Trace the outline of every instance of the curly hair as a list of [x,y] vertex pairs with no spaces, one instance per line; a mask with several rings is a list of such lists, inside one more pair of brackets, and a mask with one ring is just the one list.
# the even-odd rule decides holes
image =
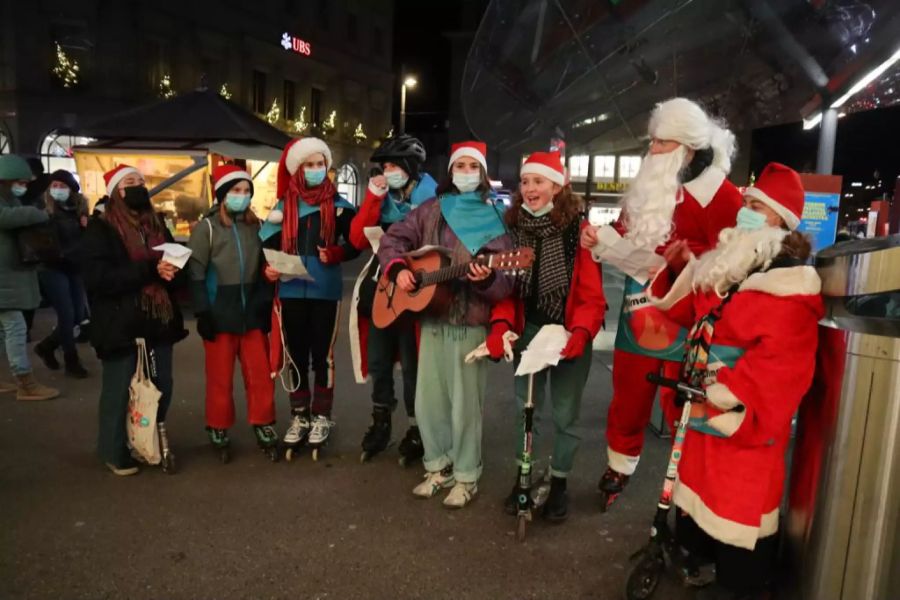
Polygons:
[[[551,222],[556,226],[566,226],[583,214],[585,206],[583,198],[572,190],[571,185],[565,185],[553,198],[554,207],[550,213]],[[509,228],[513,228],[517,226],[523,201],[521,191],[517,188],[512,197],[512,203],[510,209],[506,211],[504,218]]]

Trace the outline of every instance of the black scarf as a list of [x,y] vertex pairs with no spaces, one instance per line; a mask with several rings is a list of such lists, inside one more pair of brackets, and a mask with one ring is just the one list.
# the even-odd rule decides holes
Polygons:
[[574,263],[574,251],[577,247],[578,239],[578,220],[576,219],[566,225],[559,226],[552,224],[550,213],[536,218],[520,208],[521,213],[516,226],[511,232],[516,246],[529,247],[535,249],[536,261],[531,269],[525,269],[517,278],[517,290],[520,297],[527,300],[535,294],[537,301],[537,307],[556,322],[562,322],[564,318],[566,300],[573,275]]

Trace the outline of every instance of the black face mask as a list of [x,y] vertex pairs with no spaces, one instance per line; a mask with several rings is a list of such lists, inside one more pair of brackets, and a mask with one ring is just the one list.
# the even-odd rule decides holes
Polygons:
[[152,208],[149,193],[146,187],[142,186],[131,186],[125,188],[123,200],[127,208],[136,212],[140,212],[148,210]]

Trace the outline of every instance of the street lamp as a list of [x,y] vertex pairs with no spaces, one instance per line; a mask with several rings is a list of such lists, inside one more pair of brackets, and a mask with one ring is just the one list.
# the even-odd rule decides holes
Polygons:
[[405,131],[406,105],[406,94],[407,88],[413,89],[417,84],[417,80],[412,76],[407,76],[402,83],[401,92],[401,103],[400,124],[399,133],[404,135]]

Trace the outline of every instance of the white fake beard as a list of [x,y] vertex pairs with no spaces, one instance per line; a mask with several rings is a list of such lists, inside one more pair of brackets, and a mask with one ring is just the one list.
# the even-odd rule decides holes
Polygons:
[[750,272],[757,267],[768,268],[772,260],[781,252],[783,239],[789,232],[777,227],[765,226],[754,231],[731,227],[720,232],[718,245],[700,257],[696,263],[693,278],[693,287],[702,291],[712,291],[722,297],[733,286],[745,280]]
[[672,230],[672,218],[679,190],[680,180],[679,175],[685,165],[687,149],[681,144],[676,150],[663,154],[647,154],[643,159],[637,175],[623,198],[622,205],[625,214],[626,238],[639,247],[653,249],[667,242]]

